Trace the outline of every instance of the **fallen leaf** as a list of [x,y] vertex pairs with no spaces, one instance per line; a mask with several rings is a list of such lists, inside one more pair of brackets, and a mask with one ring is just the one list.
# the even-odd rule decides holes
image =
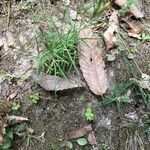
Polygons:
[[93,145],[97,145],[97,142],[93,131],[91,132],[90,132],[88,136],[88,140],[89,144]]
[[44,74],[42,74],[38,76],[34,76],[34,78],[35,82],[36,82],[42,87],[46,90],[49,91],[59,91],[69,89],[80,87],[82,87],[85,85],[81,82],[78,82],[72,79],[73,80],[68,79],[60,78],[62,77],[48,75]]
[[[139,18],[143,18],[144,16],[139,7],[141,7],[141,3],[140,5],[137,0],[132,4],[131,5],[129,9],[129,11],[138,19]],[[127,0],[115,0],[114,3],[119,6],[122,7],[126,5],[127,5]]]
[[92,26],[92,31],[95,32],[96,32],[101,29],[104,29],[105,28],[107,24],[105,23],[100,23],[98,24],[93,27]]
[[130,37],[139,38],[141,36],[142,28],[137,27],[137,26],[132,23],[128,21],[125,21],[125,22],[128,26],[128,31],[127,29],[128,34]]
[[14,99],[17,95],[17,92],[13,92],[15,93],[12,93],[8,96],[7,101]]
[[[79,46],[80,53],[79,60],[80,68],[87,83],[90,89],[94,94],[99,95],[103,95],[106,91],[108,87],[108,81],[107,76],[105,70],[105,65],[101,55],[101,52],[97,45],[97,40],[95,39],[94,38],[91,30],[89,29],[85,29],[80,32],[81,39],[82,38],[84,38],[84,42],[86,43],[81,43]],[[86,39],[87,38],[89,39]]]
[[92,131],[92,129],[91,124],[90,124],[86,126],[81,128],[74,131],[69,132],[67,135],[67,139],[69,140],[76,139],[82,137],[88,133]]
[[103,33],[105,34],[103,34],[106,47],[106,50],[110,50],[115,47],[116,38],[115,35],[118,31],[119,26],[118,15],[117,11],[114,11],[110,17],[109,21],[109,25],[108,29]]
[[7,120],[12,121],[10,120],[14,120],[18,123],[19,122],[26,121],[30,121],[28,120],[30,119],[19,116],[9,116],[8,115]]

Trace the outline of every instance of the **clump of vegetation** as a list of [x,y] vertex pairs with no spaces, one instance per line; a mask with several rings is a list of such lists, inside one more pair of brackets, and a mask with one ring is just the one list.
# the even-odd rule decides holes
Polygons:
[[15,137],[23,137],[25,134],[25,125],[23,124],[19,124],[16,120],[16,119],[12,117],[8,117],[7,120],[7,124],[6,126],[3,135],[4,133],[4,141],[1,143],[0,148],[2,150],[7,150],[11,148],[12,144],[13,141]]
[[97,17],[99,15],[104,11],[110,6],[110,2],[107,0],[98,0],[95,4],[94,2],[94,6],[93,17]]
[[33,104],[37,104],[40,99],[39,93],[31,93],[29,96],[31,101]]
[[87,121],[93,121],[94,119],[94,114],[92,110],[91,106],[88,106],[86,109],[85,116]]
[[112,93],[110,93],[112,94],[108,96],[103,100],[102,104],[105,105],[111,104],[115,102],[116,103],[118,104],[116,105],[120,105],[122,103],[130,103],[131,101],[128,95],[126,95],[127,92],[130,87],[131,87],[132,83],[126,83],[128,84],[123,84],[113,89]]
[[66,74],[70,72],[72,69],[76,69],[76,64],[78,57],[78,55],[77,46],[80,40],[77,29],[75,27],[71,27],[71,29],[66,33],[63,32],[58,29],[54,23],[55,22],[47,22],[43,27],[42,23],[40,26],[39,24],[39,31],[38,33],[41,41],[44,45],[45,46],[45,50],[40,53],[37,58],[37,70],[38,74],[43,73],[43,72],[47,74],[63,77],[66,77]]
[[14,111],[18,111],[20,108],[20,104],[17,100],[16,102],[13,102],[12,105],[11,109]]

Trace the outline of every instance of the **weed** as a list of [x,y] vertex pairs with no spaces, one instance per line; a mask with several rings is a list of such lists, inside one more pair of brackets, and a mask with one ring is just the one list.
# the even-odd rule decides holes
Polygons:
[[108,150],[109,148],[108,149],[108,145],[105,141],[105,143],[102,143],[100,147],[100,150]]
[[55,144],[51,144],[51,148],[49,149],[53,150],[57,150],[57,146]]
[[[138,81],[139,75],[142,74],[143,74],[140,68],[134,58],[130,62],[127,58],[127,53],[130,53],[131,55],[131,51],[133,53],[137,53],[137,52],[139,53],[136,47],[134,46],[132,50],[128,45],[123,39],[124,36],[122,32],[119,36],[118,34],[118,39],[116,45],[117,43],[118,48],[118,52],[123,56],[123,60],[124,60],[127,71],[125,72],[129,74],[127,75],[131,78],[133,77],[135,81]],[[149,104],[150,95],[147,90],[142,89],[139,85],[132,81],[134,85],[133,87],[132,85],[132,89],[134,92],[134,94],[142,98],[143,101],[146,105],[147,107]],[[108,100],[107,102],[109,103],[108,101],[112,102],[111,101],[115,100],[113,97],[113,100],[107,99]]]
[[94,3],[94,9],[93,14],[93,18],[99,15],[100,14],[110,6],[110,4],[108,0],[98,0],[98,2]]
[[145,33],[141,33],[143,34],[139,37],[137,38],[143,42],[148,41],[150,41],[150,35],[146,35]]
[[14,111],[18,111],[20,108],[20,104],[17,100],[16,102],[13,102],[12,105],[11,109]]
[[127,92],[130,87],[131,87],[132,83],[125,83],[127,84],[123,84],[114,88],[111,94],[112,95],[107,96],[102,102],[103,105],[107,105],[115,102],[115,104],[116,102],[118,107],[121,103],[131,103],[131,100],[128,95],[126,95]]
[[24,81],[28,79],[29,78],[25,75],[27,74],[23,74],[19,77],[21,81]]
[[0,145],[0,149],[2,150],[6,150],[10,149],[10,148],[12,145],[12,143],[15,137],[23,137],[25,133],[24,131],[25,127],[24,124],[18,124],[16,120],[14,119],[9,119],[11,118],[7,119],[7,126],[5,128],[4,136],[4,140],[2,144]]
[[31,93],[29,96],[31,101],[33,104],[37,104],[40,99],[39,94],[40,93]]
[[84,95],[81,95],[80,97],[80,101],[84,101],[85,99]]
[[93,121],[94,119],[94,114],[92,110],[91,106],[87,106],[86,110],[85,115],[87,121]]
[[75,69],[77,70],[76,65],[76,64],[78,57],[78,52],[76,48],[80,40],[77,29],[75,27],[71,27],[71,29],[66,33],[61,32],[56,26],[54,22],[52,21],[47,21],[45,25],[46,27],[45,29],[40,25],[38,33],[41,41],[44,45],[45,47],[45,51],[43,51],[38,55],[37,60],[37,72],[38,74],[43,72],[47,74],[59,76],[64,77],[66,78],[66,74]]

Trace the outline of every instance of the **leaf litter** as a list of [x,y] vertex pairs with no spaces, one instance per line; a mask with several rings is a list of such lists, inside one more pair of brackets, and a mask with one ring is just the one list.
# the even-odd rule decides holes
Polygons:
[[98,46],[97,44],[97,40],[95,38],[92,33],[92,30],[88,28],[86,28],[80,31],[80,37],[84,39],[84,43],[81,43],[79,46],[79,60],[80,68],[85,79],[90,89],[94,94],[99,95],[103,95],[106,91],[108,87],[108,80],[105,69],[105,64],[103,60],[101,55],[101,51]]
[[114,11],[110,17],[109,20],[109,26],[105,32],[103,33],[105,34],[103,34],[106,47],[106,50],[110,50],[115,47],[116,39],[116,33],[118,33],[119,24],[118,17],[118,12],[116,11]]
[[142,32],[142,28],[141,28],[137,26],[131,22],[127,20],[125,20],[125,24],[126,23],[128,27],[127,32],[130,37],[139,38],[140,37]]
[[43,88],[47,91],[60,91],[68,89],[76,88],[80,87],[84,87],[84,83],[76,81],[77,80],[69,79],[65,79],[61,77],[49,75],[43,74],[42,74],[38,76],[34,76],[34,81],[37,83]]
[[67,140],[77,139],[84,136],[89,133],[93,130],[91,126],[91,124],[88,125],[83,127],[79,129],[72,131],[67,134]]

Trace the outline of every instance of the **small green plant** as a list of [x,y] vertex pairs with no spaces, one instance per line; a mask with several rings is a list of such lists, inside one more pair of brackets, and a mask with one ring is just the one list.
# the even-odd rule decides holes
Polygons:
[[109,148],[108,149],[108,145],[105,141],[105,143],[102,143],[100,147],[100,150],[108,150]]
[[86,120],[91,121],[95,120],[94,119],[94,114],[92,110],[91,106],[87,106],[85,114],[86,118]]
[[54,20],[49,20],[44,23],[46,24],[40,24],[39,27],[38,33],[40,40],[44,45],[45,46],[45,50],[40,53],[37,58],[37,72],[38,74],[43,73],[43,72],[47,74],[54,75],[66,78],[67,74],[74,69],[78,70],[77,69],[76,66],[78,58],[78,55],[77,46],[80,41],[80,40],[77,29],[73,26],[65,33],[59,30],[58,28],[53,21]]
[[102,102],[103,105],[107,105],[115,102],[115,104],[116,102],[118,106],[122,103],[130,103],[131,101],[128,95],[126,95],[126,94],[132,83],[126,83],[128,84],[123,84],[114,88],[111,94],[112,95],[107,96]]
[[98,1],[94,3],[94,7],[93,18],[99,15],[103,12],[110,6],[110,2],[107,0],[98,0]]
[[18,111],[20,108],[20,104],[17,100],[16,102],[13,102],[12,105],[11,109],[14,111]]
[[4,134],[3,138],[4,140],[0,145],[0,149],[3,150],[9,150],[11,148],[12,144],[13,141],[15,137],[23,137],[25,134],[24,130],[25,126],[22,124],[18,124],[18,122],[13,117],[9,117],[8,115],[7,121],[7,125],[4,130],[4,131],[3,135]]
[[148,41],[150,41],[150,35],[146,35],[145,33],[141,33],[143,34],[139,37],[137,38],[143,42]]
[[77,141],[77,142],[80,146],[84,146],[88,143],[86,139],[84,138],[79,138]]
[[85,99],[84,95],[81,95],[80,97],[80,101],[84,101]]
[[40,93],[31,93],[29,96],[31,101],[33,104],[37,104],[40,99],[39,94]]

